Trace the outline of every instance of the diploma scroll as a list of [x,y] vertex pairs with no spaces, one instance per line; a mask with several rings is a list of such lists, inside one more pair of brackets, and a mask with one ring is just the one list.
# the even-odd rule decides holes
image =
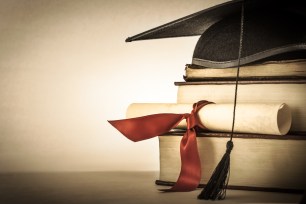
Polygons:
[[[235,123],[234,132],[239,133],[269,134],[274,135],[283,135],[287,134],[290,128],[292,118],[290,108],[285,104],[259,104],[237,103],[236,110]],[[202,125],[204,125],[208,130],[218,132],[231,132],[233,116],[233,104],[208,104],[198,111],[198,117]],[[192,104],[159,103],[132,103],[127,110],[127,118],[143,116],[151,114],[166,113],[190,113],[192,109]],[[186,129],[186,123],[184,119],[176,128]]]

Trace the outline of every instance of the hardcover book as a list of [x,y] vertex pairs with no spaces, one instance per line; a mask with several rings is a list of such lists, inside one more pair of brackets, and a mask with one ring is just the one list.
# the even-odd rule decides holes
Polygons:
[[[306,188],[306,179],[305,175],[306,169],[306,163],[305,159],[306,151],[306,135],[292,135],[280,136],[268,135],[246,134],[234,134],[234,147],[231,154],[231,159],[229,188],[236,189],[259,190],[273,191],[296,192]],[[160,176],[156,183],[163,185],[173,184],[179,176],[181,162],[180,159],[180,141],[184,132],[178,131],[173,131],[159,137],[160,155]],[[197,135],[197,140],[201,163],[202,176],[201,185],[205,185],[210,177],[216,165],[224,153],[226,144],[229,139],[229,133],[202,133]]]
[[[240,79],[251,79],[255,78],[270,79],[277,79],[285,77],[288,78],[306,78],[306,59],[301,59],[299,60],[290,60],[272,61],[264,62],[260,64],[252,64],[245,66],[241,66],[239,75]],[[235,78],[237,73],[237,67],[227,68],[217,68],[205,67],[193,64],[187,64],[185,68],[185,73],[184,77],[185,81],[198,81],[210,79],[228,79]]]
[[[292,122],[290,131],[297,132],[306,132],[306,110],[305,106],[306,102],[306,79],[294,79],[272,80],[264,80],[258,79],[256,80],[245,80],[239,81],[237,103],[286,103],[290,108],[292,115]],[[200,100],[205,100],[212,101],[216,103],[233,103],[233,96],[235,92],[235,80],[205,80],[207,81],[193,82],[175,82],[175,84],[178,88],[177,97],[177,103],[193,103]]]

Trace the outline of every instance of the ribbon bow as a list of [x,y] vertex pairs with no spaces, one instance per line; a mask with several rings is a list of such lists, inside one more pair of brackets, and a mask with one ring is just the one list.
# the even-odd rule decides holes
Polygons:
[[107,121],[129,139],[135,142],[155,137],[166,133],[177,126],[183,119],[186,119],[187,125],[187,130],[181,140],[180,146],[181,164],[181,169],[180,174],[175,184],[172,188],[161,191],[170,192],[184,192],[191,191],[197,188],[200,182],[201,176],[201,166],[200,159],[197,146],[196,135],[196,128],[198,127],[203,129],[207,129],[200,122],[197,114],[200,109],[206,105],[212,103],[204,100],[193,104],[193,109],[190,114],[186,113],[182,114],[177,114],[167,113],[155,114],[139,117],[127,119],[119,120]]

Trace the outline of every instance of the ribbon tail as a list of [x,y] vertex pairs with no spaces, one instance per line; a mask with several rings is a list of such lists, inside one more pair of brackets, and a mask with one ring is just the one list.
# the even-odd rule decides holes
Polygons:
[[119,120],[113,120],[108,122],[129,139],[135,142],[151,138],[156,136],[161,135],[169,131],[178,125],[180,121],[187,117],[186,114],[179,114],[165,113],[160,114],[156,114],[139,117],[127,119]]
[[181,159],[181,171],[179,177],[177,181],[173,187],[169,189],[163,189],[160,191],[167,192],[186,192],[195,190],[198,186],[200,182],[201,178],[201,164],[197,146],[196,133],[194,129],[190,129],[185,133],[181,141],[180,147]]

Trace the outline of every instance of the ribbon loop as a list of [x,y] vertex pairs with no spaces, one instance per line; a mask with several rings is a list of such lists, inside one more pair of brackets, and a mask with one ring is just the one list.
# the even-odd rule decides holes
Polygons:
[[194,113],[192,113],[189,115],[190,116],[186,118],[187,128],[187,130],[192,129],[196,126],[197,126],[197,123]]
[[197,113],[200,109],[211,102],[205,101],[200,101],[192,105],[193,109],[190,114],[179,114],[165,113],[149,115],[141,117],[119,120],[107,121],[129,139],[135,142],[147,139],[164,134],[168,132],[172,129],[176,127],[183,119],[186,119],[187,125],[187,130],[181,140],[180,148],[181,160],[181,171],[178,180],[172,188],[161,191],[170,192],[182,192],[191,191],[197,188],[200,182],[201,176],[201,166],[200,159],[197,146],[196,136],[196,132],[195,128],[197,127],[206,128],[199,121]]

